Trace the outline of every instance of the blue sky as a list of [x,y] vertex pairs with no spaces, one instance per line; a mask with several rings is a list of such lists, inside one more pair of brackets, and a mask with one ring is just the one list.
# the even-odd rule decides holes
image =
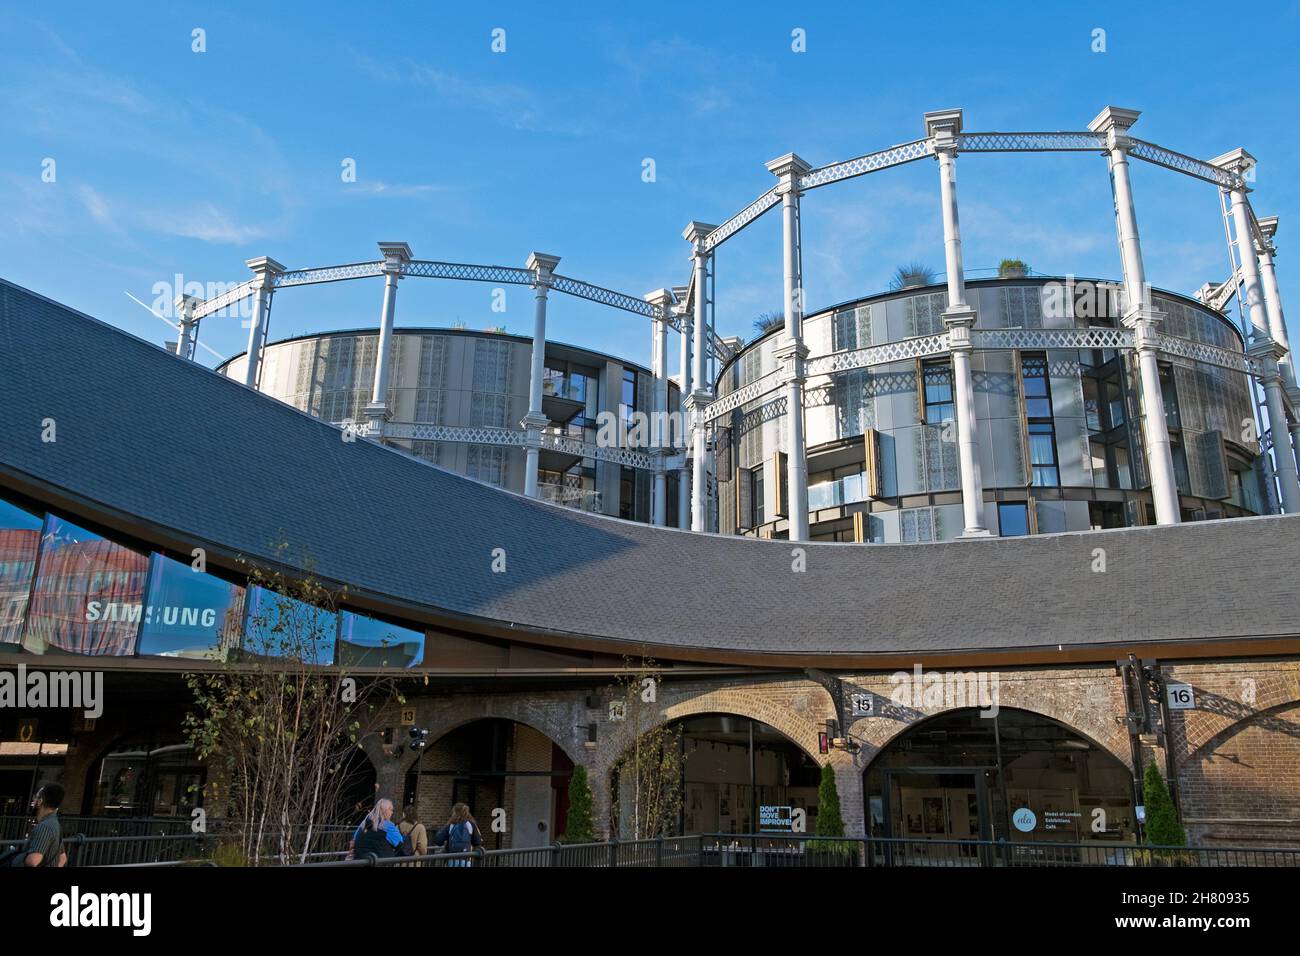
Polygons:
[[[763,162],[792,149],[816,166],[920,137],[924,111],[962,106],[968,129],[1080,130],[1107,103],[1143,110],[1135,135],[1205,159],[1242,145],[1260,160],[1252,201],[1259,216],[1281,215],[1279,275],[1295,338],[1300,297],[1300,128],[1296,122],[1300,12],[1295,4],[1226,7],[1217,4],[1047,3],[864,5],[803,9],[787,4],[386,5],[276,4],[203,5],[9,4],[0,19],[0,275],[159,343],[175,335],[125,293],[151,304],[156,282],[240,282],[247,258],[268,254],[291,268],[375,259],[377,240],[406,240],[420,258],[521,266],[532,249],[562,256],[559,272],[636,295],[686,281],[689,265],[681,229],[691,218],[719,223],[773,184]],[[1039,272],[1119,276],[1119,262],[1105,162],[1099,155],[965,155],[957,162],[966,265],[972,271],[1018,256]],[[805,280],[810,308],[883,289],[897,264],[917,259],[943,269],[936,164],[927,160],[809,193],[804,202]],[[1206,184],[1135,161],[1132,176],[1150,282],[1184,293],[1227,275],[1217,192]],[[771,213],[720,249],[717,266],[719,332],[749,335],[754,315],[780,306],[780,219]],[[506,314],[492,313],[490,285],[404,280],[397,308],[397,325],[497,325],[528,334],[532,307],[527,289],[508,289]],[[285,291],[277,295],[270,336],[377,324],[381,292],[378,279]],[[555,295],[550,335],[647,362],[651,332],[638,317]],[[223,356],[243,350],[247,335],[235,317],[206,321],[200,339]],[[505,29],[506,53],[491,52],[493,28]],[[193,29],[206,30],[206,53],[191,51]],[[357,182],[342,182],[341,162],[356,160]],[[806,30],[807,52],[790,49],[795,28]],[[42,182],[44,159],[55,159],[56,181]],[[655,182],[641,179],[645,158],[655,160]],[[1097,28],[1105,30],[1106,52],[1091,50]]]

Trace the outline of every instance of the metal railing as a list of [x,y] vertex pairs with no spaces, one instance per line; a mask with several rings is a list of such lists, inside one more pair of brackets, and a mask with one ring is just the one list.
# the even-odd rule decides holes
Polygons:
[[[348,859],[351,827],[325,827],[302,863],[300,853],[288,858],[261,856],[258,864],[339,868],[394,867],[417,868],[590,868],[747,867],[811,868],[846,867],[970,868],[991,867],[1300,867],[1300,848],[1264,847],[1156,847],[1106,841],[1076,843],[884,838],[833,838],[784,834],[707,834],[582,844],[555,844],[537,847],[383,858],[372,855]],[[78,834],[63,838],[69,867],[218,865],[213,853],[225,842],[219,833],[93,836]],[[0,849],[22,845],[23,841],[6,841]]]

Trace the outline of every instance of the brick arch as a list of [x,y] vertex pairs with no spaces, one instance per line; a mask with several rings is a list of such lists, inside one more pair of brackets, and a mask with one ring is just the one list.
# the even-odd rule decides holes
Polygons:
[[[812,681],[798,681],[782,685],[806,700],[805,712],[801,714],[792,705],[782,702],[763,685],[726,685],[680,691],[664,690],[654,722],[641,726],[643,732],[694,716],[709,714],[719,714],[746,717],[769,725],[821,766],[827,759],[818,754],[817,727],[834,714],[832,702],[824,688]],[[615,731],[602,741],[597,769],[606,775],[634,742],[634,732],[630,723],[615,724]]]
[[1300,700],[1288,700],[1250,713],[1216,730],[1202,742],[1184,756],[1177,758],[1180,768],[1192,767],[1212,755],[1221,746],[1244,731],[1257,728],[1284,733],[1300,740],[1300,721],[1290,722],[1280,719],[1286,712],[1295,710],[1300,718]]
[[[857,762],[865,774],[883,750],[899,740],[905,734],[920,726],[936,719],[967,710],[978,710],[978,707],[958,707],[926,712],[916,712],[913,718],[904,722],[879,718],[865,718],[851,725],[854,736],[868,741],[873,748],[869,754],[865,746]],[[1029,707],[999,703],[999,710],[1015,710],[1055,723],[1076,734],[1121,763],[1127,770],[1132,771],[1132,761],[1128,749],[1128,739],[1125,733],[1114,733],[1098,720],[1096,728],[1105,732],[1103,739],[1070,721],[1049,712],[1052,708]]]
[[[1129,738],[1126,729],[1113,718],[1119,711],[1115,702],[1104,704],[1091,702],[1079,693],[1046,694],[1036,681],[1008,681],[999,688],[998,708],[1024,711],[1055,722],[1078,734],[1116,759],[1131,771],[1132,762]],[[849,733],[865,746],[857,762],[864,767],[883,749],[909,730],[926,720],[966,708],[955,707],[935,710],[888,709],[895,711],[892,716],[860,718],[850,725]]]
[[[458,698],[438,702],[417,701],[417,724],[429,730],[429,745],[434,743],[459,728],[479,720],[502,719],[526,726],[550,739],[575,765],[587,763],[587,755],[576,736],[576,726],[570,716],[573,709],[560,700],[536,702],[513,696],[508,697]],[[414,763],[416,755],[409,755],[402,769]]]

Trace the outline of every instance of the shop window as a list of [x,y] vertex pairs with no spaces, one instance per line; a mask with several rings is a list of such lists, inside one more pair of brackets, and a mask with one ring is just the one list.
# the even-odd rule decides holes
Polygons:
[[370,617],[346,611],[341,614],[338,653],[338,663],[345,667],[411,667],[422,664],[425,634]]
[[148,555],[126,548],[51,514],[45,523],[36,577],[23,644],[27,650],[37,654],[52,650],[84,655],[125,656],[133,655],[141,621],[149,561]]
[[140,817],[189,817],[193,808],[201,805],[205,771],[191,744],[177,737],[160,739],[148,734],[123,740],[100,760],[96,781],[92,813]]
[[244,588],[210,574],[197,572],[189,565],[160,555],[155,555],[149,575],[148,600],[143,612],[139,645],[139,654],[192,659],[225,659],[228,649],[239,646],[244,614]]
[[22,628],[27,609],[40,541],[43,518],[0,498],[0,643],[18,643],[21,639]]

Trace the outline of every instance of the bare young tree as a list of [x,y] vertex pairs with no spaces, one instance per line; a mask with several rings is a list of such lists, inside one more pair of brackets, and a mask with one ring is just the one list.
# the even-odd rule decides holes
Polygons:
[[359,742],[378,731],[379,720],[388,703],[402,700],[392,678],[351,676],[343,666],[332,666],[338,607],[343,594],[330,591],[312,576],[290,578],[286,573],[249,566],[245,600],[253,602],[242,639],[227,645],[216,668],[186,675],[195,708],[186,716],[185,729],[200,759],[211,768],[204,795],[223,810],[224,855],[249,865],[304,861],[324,825],[337,824],[349,766],[359,753]]
[[626,661],[628,669],[619,679],[615,690],[614,705],[622,708],[623,720],[630,721],[633,743],[615,764],[613,772],[618,781],[615,800],[624,792],[631,798],[631,819],[627,821],[632,839],[644,839],[675,834],[680,819],[682,775],[681,726],[662,724],[657,700],[658,679],[653,661],[645,658],[635,665],[629,657]]

